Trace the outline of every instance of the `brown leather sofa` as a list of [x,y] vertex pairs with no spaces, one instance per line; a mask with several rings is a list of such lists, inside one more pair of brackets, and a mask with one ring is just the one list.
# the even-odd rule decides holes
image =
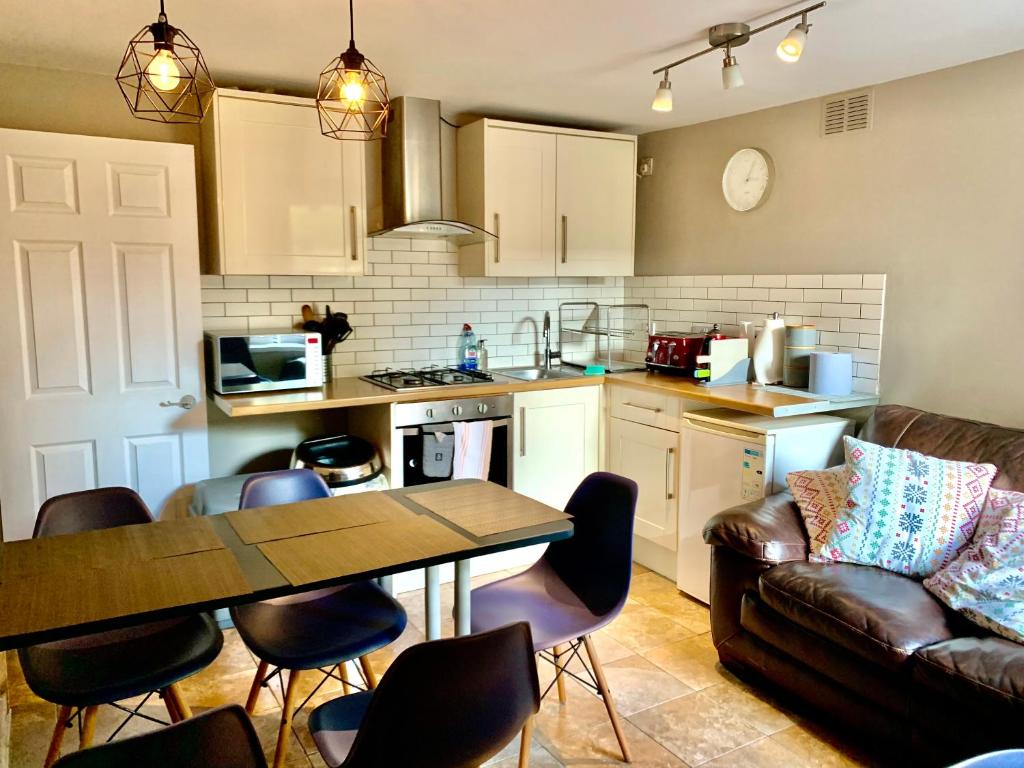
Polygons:
[[[799,511],[788,492],[724,511],[708,521],[703,538],[712,546],[711,603],[712,635],[722,664],[736,673],[767,685],[804,705],[802,709],[829,724],[849,732],[887,764],[944,766],[970,755],[1003,748],[1024,747],[1024,645],[994,636],[947,609],[915,580],[870,566],[808,563],[808,540]],[[1024,432],[890,405],[878,407],[860,432],[860,438],[881,445],[905,448],[944,458],[994,463],[1000,470],[993,487],[1024,491]]]

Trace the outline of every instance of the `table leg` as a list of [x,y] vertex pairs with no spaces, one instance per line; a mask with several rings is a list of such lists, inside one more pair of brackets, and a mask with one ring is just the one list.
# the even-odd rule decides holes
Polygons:
[[439,566],[430,566],[425,569],[425,623],[426,641],[440,639],[440,571]]
[[471,634],[470,598],[470,560],[461,560],[455,562],[455,596],[454,601],[455,623],[455,636],[462,636]]

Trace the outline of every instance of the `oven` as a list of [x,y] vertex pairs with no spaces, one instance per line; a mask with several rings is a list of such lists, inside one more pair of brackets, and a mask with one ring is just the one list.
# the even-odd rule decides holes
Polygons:
[[407,487],[443,481],[452,478],[450,465],[447,476],[427,476],[423,463],[425,442],[433,438],[434,433],[454,434],[454,422],[489,420],[493,426],[492,444],[488,480],[511,488],[513,439],[512,422],[513,405],[511,394],[413,403],[399,403],[394,406],[392,423],[402,443],[401,485]]

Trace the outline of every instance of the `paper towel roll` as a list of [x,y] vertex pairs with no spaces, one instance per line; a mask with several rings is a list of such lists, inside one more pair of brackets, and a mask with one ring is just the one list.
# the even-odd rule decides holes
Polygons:
[[811,353],[810,359],[809,382],[809,390],[815,394],[835,396],[845,396],[852,393],[852,355],[848,353],[837,353],[816,351]]

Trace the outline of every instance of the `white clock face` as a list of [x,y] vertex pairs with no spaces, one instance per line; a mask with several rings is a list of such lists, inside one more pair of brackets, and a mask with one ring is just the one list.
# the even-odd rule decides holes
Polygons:
[[745,148],[736,152],[727,163],[722,178],[722,187],[725,200],[734,210],[742,212],[753,210],[762,204],[767,198],[771,187],[774,171],[772,161],[766,152],[753,148]]

